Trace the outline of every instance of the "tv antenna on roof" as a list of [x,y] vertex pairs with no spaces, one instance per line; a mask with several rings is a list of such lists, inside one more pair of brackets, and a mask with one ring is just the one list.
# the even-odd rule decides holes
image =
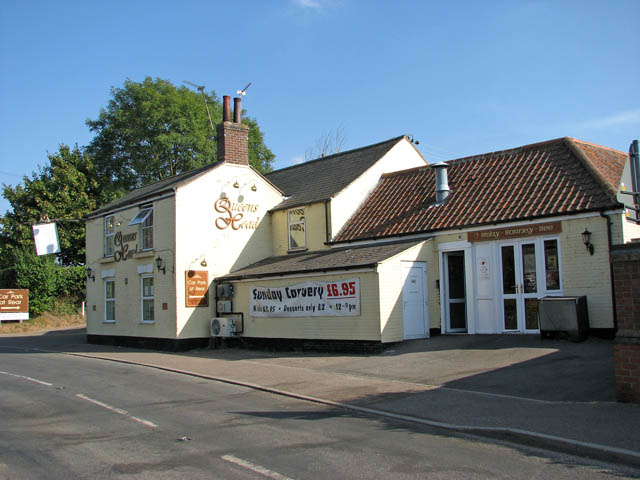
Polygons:
[[207,99],[205,92],[205,86],[203,85],[198,85],[192,82],[184,80],[183,83],[187,84],[197,89],[202,95],[210,124],[213,132],[215,133],[215,129],[212,120],[208,106]]
[[252,82],[250,82],[241,90],[237,90],[237,92],[236,92],[238,95],[245,96],[246,94],[247,89],[252,85]]

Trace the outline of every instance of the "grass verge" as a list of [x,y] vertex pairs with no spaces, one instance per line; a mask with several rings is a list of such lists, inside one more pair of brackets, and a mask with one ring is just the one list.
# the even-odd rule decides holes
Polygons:
[[4,321],[0,323],[0,334],[21,334],[42,332],[52,330],[80,328],[84,328],[86,325],[85,318],[80,315],[75,314],[69,315],[58,315],[50,313],[44,313],[43,315],[27,320],[21,322],[15,321]]

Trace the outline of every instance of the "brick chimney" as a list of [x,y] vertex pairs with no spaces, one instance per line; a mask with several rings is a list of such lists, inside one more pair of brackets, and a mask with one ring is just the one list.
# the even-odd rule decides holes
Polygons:
[[223,96],[223,120],[221,124],[217,126],[217,160],[240,165],[249,165],[248,150],[248,135],[249,127],[241,123],[241,98],[234,98],[234,117],[231,121],[230,100],[230,96]]

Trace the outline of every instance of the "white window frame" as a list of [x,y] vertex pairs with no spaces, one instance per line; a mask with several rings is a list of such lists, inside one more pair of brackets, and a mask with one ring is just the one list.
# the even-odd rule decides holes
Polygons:
[[109,257],[114,256],[115,246],[114,248],[115,225],[115,215],[108,215],[104,217],[104,257]]
[[[115,278],[104,278],[104,298],[105,302],[104,315],[104,323],[116,323],[116,307],[115,284]],[[113,303],[113,319],[108,318],[108,305]],[[108,297],[108,284],[113,284],[113,297]]]
[[[561,251],[561,244],[560,239],[557,235],[552,237],[541,237],[539,247],[541,251],[541,270],[543,273],[542,281],[543,281],[542,287],[544,287],[538,291],[544,292],[545,295],[561,295],[563,291],[563,277]],[[558,267],[559,285],[559,289],[547,289],[547,284],[546,279],[547,275],[546,266],[546,261],[544,245],[546,241],[556,241]]]
[[[141,250],[144,251],[153,249],[153,208],[149,206],[145,206],[139,211],[129,223],[129,226],[140,225]],[[151,231],[149,244],[147,245],[145,233],[149,230]]]
[[[306,231],[306,207],[297,207],[287,210],[287,222],[288,226],[287,230],[288,240],[288,247],[289,251],[307,250]],[[302,225],[302,230],[304,237],[304,242],[302,246],[292,246],[291,243],[292,236],[291,235],[291,228],[295,225]],[[301,220],[295,222],[291,222],[291,213],[298,210],[302,210]]]
[[[155,323],[155,284],[153,275],[143,275],[140,280],[141,292],[141,323],[145,323],[150,324]],[[144,311],[145,301],[151,301],[153,306],[153,319],[149,320],[144,318],[145,310]],[[152,283],[152,294],[149,296],[145,296],[145,291],[144,284],[146,279],[151,279]]]

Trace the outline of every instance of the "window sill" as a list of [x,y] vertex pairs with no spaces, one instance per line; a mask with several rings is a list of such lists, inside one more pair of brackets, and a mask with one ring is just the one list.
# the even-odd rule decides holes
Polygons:
[[142,258],[153,257],[155,254],[154,250],[152,249],[148,250],[140,251],[133,255],[133,258]]
[[303,248],[290,249],[289,248],[288,253],[295,253],[304,252],[308,251],[308,248],[305,247]]
[[114,320],[104,320],[103,323],[106,324],[114,324],[117,322]]
[[104,257],[99,260],[99,263],[102,264],[112,263],[116,261],[115,260],[114,256],[110,256],[108,257]]
[[141,321],[140,324],[143,325],[151,325],[155,324],[155,321]]

